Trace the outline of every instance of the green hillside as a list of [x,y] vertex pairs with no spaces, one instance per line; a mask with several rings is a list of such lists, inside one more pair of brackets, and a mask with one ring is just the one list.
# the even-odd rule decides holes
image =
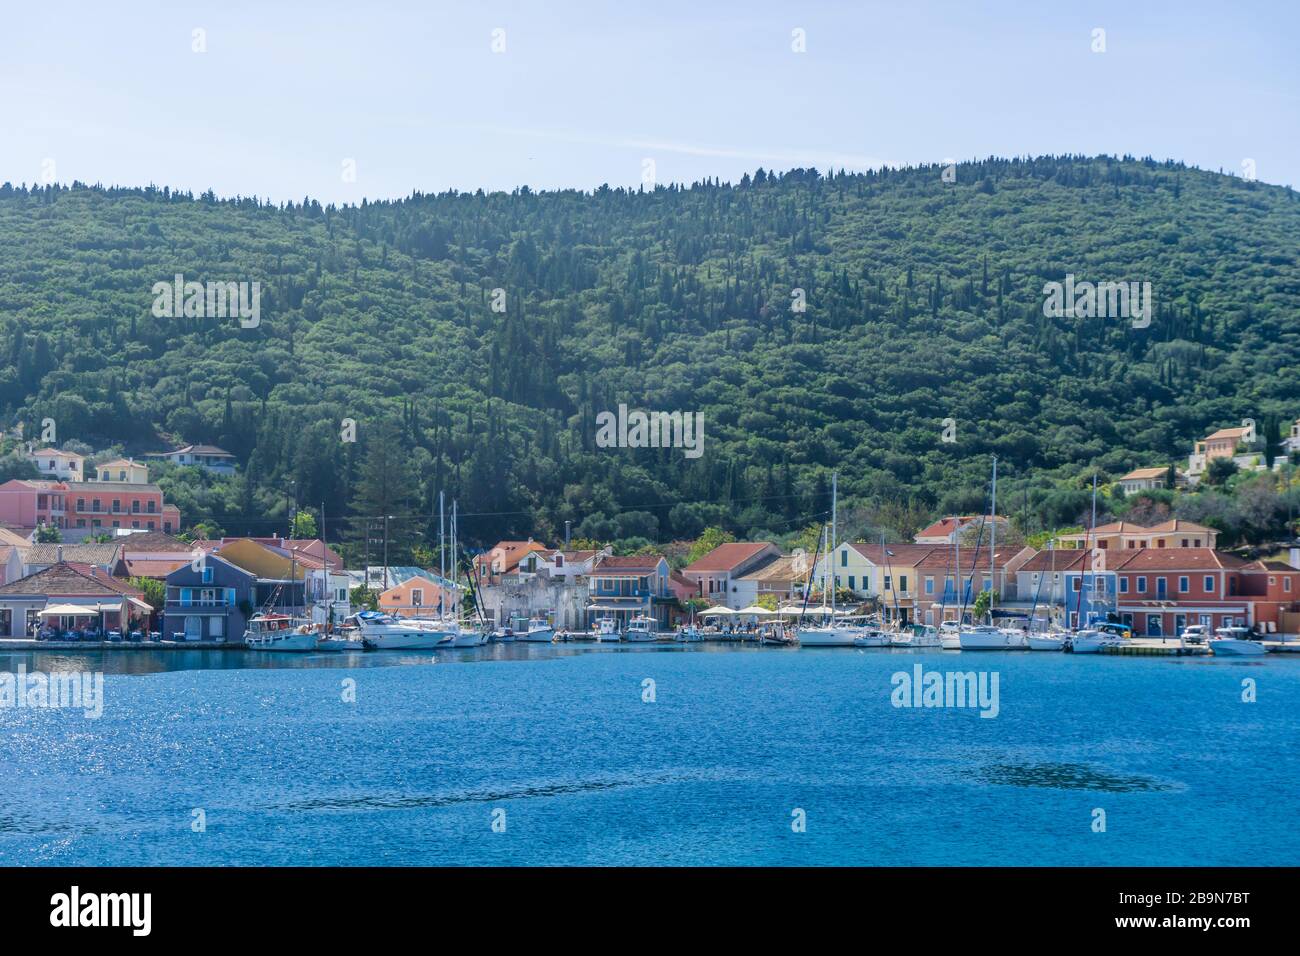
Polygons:
[[[989,455],[999,455],[1002,502],[1030,528],[1078,520],[1085,470],[1115,477],[1133,466],[1183,460],[1194,437],[1251,416],[1267,439],[1300,414],[1300,203],[1292,190],[1161,162],[1067,157],[962,164],[948,184],[937,167],[847,175],[808,170],[643,192],[447,194],[341,208],[188,195],[155,189],[0,187],[0,412],[32,437],[52,417],[61,442],[139,454],[178,441],[216,443],[239,456],[242,476],[225,481],[163,470],[161,483],[187,516],[238,534],[282,527],[289,502],[326,507],[331,536],[360,532],[359,516],[391,514],[399,550],[435,525],[437,490],[459,498],[467,540],[561,535],[567,518],[581,537],[669,541],[717,524],[741,535],[784,536],[827,510],[830,470],[838,469],[843,511],[863,531],[903,532],[936,511],[978,508],[986,492]],[[679,450],[596,448],[595,416],[620,404],[704,413],[704,455],[692,461]],[[1120,318],[1044,318],[1044,283],[1070,274],[1084,281],[1150,281],[1157,307],[1147,329]],[[154,317],[152,286],[179,273],[188,280],[261,282],[261,325],[245,330],[235,319]],[[340,441],[341,420],[357,421],[357,443]],[[942,442],[943,419],[955,419],[955,442]],[[806,312],[792,310],[793,289],[805,290]],[[493,289],[505,290],[505,313],[493,311]]]

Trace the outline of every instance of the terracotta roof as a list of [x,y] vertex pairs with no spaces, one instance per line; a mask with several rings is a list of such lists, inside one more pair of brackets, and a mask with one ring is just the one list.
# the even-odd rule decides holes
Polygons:
[[84,460],[85,456],[73,452],[63,451],[47,447],[31,452],[28,457],[49,456],[54,456]]
[[[105,481],[67,481],[65,483],[70,491],[90,491],[105,490],[109,488],[121,491],[132,491],[162,494],[159,486],[153,483]],[[129,517],[141,517],[141,513],[130,513]],[[99,514],[108,515],[108,511]],[[128,513],[122,512],[122,516]]]
[[937,550],[947,554],[951,549],[946,545],[906,543],[891,543],[884,545],[855,542],[849,545],[859,554],[874,564],[882,566],[897,564],[912,565],[925,559]]
[[172,451],[160,453],[162,455],[177,455],[186,453],[204,455],[215,456],[234,457],[234,455],[216,446],[203,444],[192,444]]
[[[962,547],[960,557],[960,567],[962,575],[969,575],[973,569],[978,572],[988,573],[990,561],[989,549],[985,546],[978,549]],[[936,547],[929,556],[923,559],[914,566],[919,570],[942,571],[947,568],[949,573],[953,573],[955,555],[950,547]],[[1004,570],[1007,563],[1020,554],[1023,548],[1018,546],[1013,548],[998,547],[994,554],[994,563],[997,570]]]
[[[1111,522],[1096,527],[1091,534],[1101,536],[1122,535],[1134,535],[1141,536],[1187,532],[1192,533],[1219,533],[1215,529],[1182,519],[1172,519],[1152,526],[1146,526],[1124,521]],[[1088,531],[1067,535],[1060,535],[1062,539],[1081,540],[1090,536]]]
[[1203,440],[1208,441],[1216,439],[1224,439],[1233,438],[1240,439],[1247,434],[1248,429],[1243,427],[1233,427],[1220,429],[1209,435]]
[[1284,561],[1276,559],[1262,559],[1251,563],[1246,566],[1245,570],[1280,571],[1295,571],[1299,570],[1288,563]]
[[[521,560],[534,553],[541,554],[553,551],[541,542],[531,541],[508,541],[504,540],[475,558],[476,564],[489,569],[495,574],[507,573],[516,567]],[[495,568],[498,558],[502,564],[499,569]]]
[[1240,569],[1248,564],[1245,560],[1230,554],[1206,548],[1146,548],[1114,553],[1127,556],[1118,560],[1115,569],[1130,572],[1156,571]]
[[0,595],[91,596],[112,596],[124,594],[139,596],[140,592],[86,565],[77,565],[63,562],[0,586]]
[[118,565],[124,568],[128,577],[164,578],[172,572],[188,563],[191,559],[187,557],[172,559],[124,559]]
[[1135,469],[1126,474],[1119,479],[1120,481],[1149,479],[1166,476],[1168,472],[1167,467],[1146,467]]
[[730,571],[757,555],[764,550],[774,546],[769,542],[732,542],[722,544],[686,567],[685,572],[701,572]]
[[1042,572],[1046,571],[1057,572],[1072,570],[1083,564],[1087,551],[1079,549],[1066,549],[1062,550],[1040,550],[1019,568],[1019,571],[1034,572]]

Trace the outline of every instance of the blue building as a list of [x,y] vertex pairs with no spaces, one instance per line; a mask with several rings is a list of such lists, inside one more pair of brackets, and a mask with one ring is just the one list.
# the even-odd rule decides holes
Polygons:
[[186,563],[165,577],[166,595],[163,611],[162,633],[165,640],[172,639],[237,642],[242,641],[248,619],[258,606],[256,598],[258,581],[256,576],[213,553],[208,553],[198,563]]
[[643,615],[654,620],[658,629],[666,631],[670,622],[672,609],[677,606],[677,598],[670,586],[670,568],[666,559],[657,555],[602,557],[591,572],[589,588],[588,627],[602,617],[614,617],[623,629],[634,616]]

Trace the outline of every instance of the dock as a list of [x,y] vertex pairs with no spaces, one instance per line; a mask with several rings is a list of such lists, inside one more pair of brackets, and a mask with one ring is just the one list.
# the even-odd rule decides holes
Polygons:
[[243,642],[187,641],[64,641],[0,638],[0,653],[7,651],[58,651],[87,653],[105,651],[180,650],[247,650]]
[[1207,645],[1182,644],[1176,640],[1164,640],[1148,638],[1131,638],[1116,646],[1102,647],[1099,653],[1126,656],[1205,656],[1211,653]]

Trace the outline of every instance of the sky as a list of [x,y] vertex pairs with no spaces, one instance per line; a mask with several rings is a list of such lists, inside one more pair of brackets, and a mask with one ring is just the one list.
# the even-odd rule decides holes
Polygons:
[[1075,153],[1148,155],[1293,186],[1300,183],[1300,70],[1293,43],[1300,34],[1300,4],[1293,2],[898,2],[518,2],[130,2],[96,2],[10,4],[0,23],[0,181],[158,185],[197,192],[343,203],[449,190],[555,189],[737,179],[758,168],[858,169],[1001,156]]

